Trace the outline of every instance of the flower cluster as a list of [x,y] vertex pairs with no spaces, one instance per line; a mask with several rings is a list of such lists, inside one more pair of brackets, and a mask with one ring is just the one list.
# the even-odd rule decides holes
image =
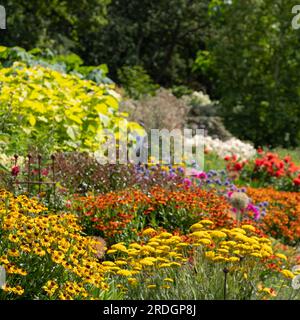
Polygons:
[[248,187],[246,193],[250,196],[254,203],[267,203],[266,210],[266,214],[263,220],[263,229],[274,238],[281,240],[285,243],[294,245],[300,242],[300,209],[299,205],[300,199],[300,194],[297,192],[277,191],[270,187],[266,188],[252,188]]
[[240,180],[240,183],[251,183],[256,186],[263,187],[273,185],[280,190],[291,191],[299,189],[300,183],[300,168],[292,160],[290,156],[287,156],[281,159],[278,154],[269,152],[263,152],[262,150],[258,150],[257,157],[248,161],[243,163],[238,162],[234,163],[231,159],[227,159],[229,163],[226,169],[230,172],[238,172],[237,178]]
[[65,213],[57,214],[47,213],[45,207],[41,205],[34,199],[30,199],[25,196],[14,197],[3,189],[0,193],[0,227],[1,231],[0,264],[5,268],[7,275],[7,281],[0,296],[10,299],[17,295],[29,298],[56,299],[84,299],[99,298],[101,294],[110,288],[106,281],[106,269],[98,262],[99,246],[103,247],[104,243],[92,237],[83,236],[75,215]]
[[218,139],[214,139],[208,136],[207,135],[204,139],[204,144],[207,151],[210,152],[216,153],[220,158],[223,158],[227,156],[236,156],[238,160],[242,160],[241,161],[253,158],[256,154],[256,150],[251,144],[245,143],[236,138],[233,138],[225,142]]
[[[166,290],[171,292],[170,297],[176,285],[184,269],[192,267],[198,273],[203,270],[199,276],[201,282],[207,277],[207,273],[213,269],[221,275],[224,270],[240,282],[244,282],[243,286],[249,286],[253,291],[253,284],[257,285],[254,294],[259,298],[269,298],[276,295],[274,288],[268,288],[268,293],[265,285],[260,282],[260,276],[263,272],[267,277],[276,274],[289,281],[294,278],[297,274],[286,268],[287,259],[285,255],[274,251],[270,238],[258,236],[254,226],[245,224],[238,228],[217,228],[211,220],[203,219],[190,227],[190,234],[182,236],[164,231],[157,231],[152,228],[145,229],[140,236],[140,241],[127,244],[123,242],[113,245],[106,253],[111,256],[111,260],[103,263],[114,268],[115,274],[123,277],[123,284],[122,289],[127,292],[127,296],[138,296],[142,293],[148,297],[153,297],[154,292],[157,295],[168,295]],[[126,269],[119,269],[124,265]]]
[[150,224],[154,227],[158,226],[173,230],[178,229],[185,232],[191,224],[200,217],[206,217],[212,219],[219,226],[232,225],[234,222],[230,215],[231,206],[223,196],[219,195],[213,190],[208,191],[198,188],[188,188],[178,185],[175,190],[171,190],[156,186],[145,192],[141,190],[130,189],[116,192],[112,192],[98,196],[78,197],[75,201],[73,207],[79,214],[84,224],[89,232],[93,232],[100,231],[100,235],[111,241],[121,239],[135,231]]

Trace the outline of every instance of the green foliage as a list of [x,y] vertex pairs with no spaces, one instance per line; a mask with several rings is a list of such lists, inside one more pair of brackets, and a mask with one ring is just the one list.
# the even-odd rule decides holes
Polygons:
[[9,46],[20,46],[29,49],[37,47],[46,48],[54,48],[56,52],[60,54],[67,53],[71,50],[77,50],[83,46],[83,39],[89,40],[94,37],[97,32],[101,32],[101,28],[106,24],[107,7],[111,0],[79,0],[75,2],[71,0],[60,1],[56,0],[43,1],[35,0],[30,1],[22,0],[6,0],[5,5],[7,16],[7,23],[9,31],[2,36],[2,44]]
[[184,85],[179,85],[177,86],[173,86],[172,89],[172,93],[178,98],[180,98],[185,95],[189,95],[192,94],[193,90],[192,90],[188,87]]
[[117,76],[117,70],[124,66],[142,65],[156,83],[166,86],[187,83],[192,76],[191,69],[197,51],[204,46],[204,37],[208,21],[207,11],[210,0],[201,1],[197,0],[173,0],[167,1],[163,0],[155,1],[149,0],[141,1],[137,0],[123,1],[113,0],[108,9],[108,24],[104,27],[104,31],[98,34],[93,44],[93,50],[81,53],[91,64],[108,61],[114,80]]
[[[300,43],[299,33],[291,28],[292,15],[291,8],[298,1],[293,1],[288,5],[284,0],[251,0],[239,1],[235,0],[227,4],[223,1],[214,1],[210,8],[212,35],[207,41],[214,69],[214,85],[222,104],[225,123],[230,131],[244,140],[252,140],[256,145],[289,146],[299,145],[300,139],[300,93],[299,88],[300,76],[298,71],[300,67],[300,53],[297,49]],[[202,70],[206,63],[198,57],[198,64]]]
[[146,95],[151,95],[152,97],[155,93],[159,86],[155,84],[151,78],[146,72],[142,66],[135,66],[131,67],[129,66],[125,66],[118,70],[118,76],[119,80],[126,92],[128,96],[132,98],[137,100]]
[[113,82],[107,77],[108,67],[104,64],[97,66],[84,66],[83,61],[79,56],[73,53],[62,55],[55,55],[50,49],[46,50],[42,50],[38,48],[28,51],[28,52],[22,48],[18,47],[14,47],[10,48],[2,46],[0,49],[0,63],[5,67],[11,67],[15,61],[22,61],[29,67],[37,66],[38,65],[52,69],[60,72],[74,74],[80,78],[91,80],[97,83],[111,84]]
[[[30,68],[20,62],[15,62],[12,67],[0,69],[0,140],[4,150],[9,153],[25,153],[32,145],[44,152],[58,150],[77,150],[94,151],[99,150],[103,141],[103,130],[109,129],[119,135],[119,121],[122,120],[129,131],[142,130],[138,124],[129,122],[118,112],[119,97],[111,85],[97,85],[94,81],[82,80],[74,75],[68,75],[38,65]],[[120,135],[120,140],[124,137]]]

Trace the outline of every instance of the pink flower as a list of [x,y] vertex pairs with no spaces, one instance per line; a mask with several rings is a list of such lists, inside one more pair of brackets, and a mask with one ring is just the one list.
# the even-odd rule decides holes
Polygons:
[[183,180],[183,184],[188,187],[190,187],[192,185],[192,181],[190,179],[186,178],[184,179]]
[[227,193],[227,196],[230,198],[232,196],[233,192],[234,191],[231,191]]
[[198,179],[207,179],[207,174],[204,172],[198,172],[196,176],[197,176]]

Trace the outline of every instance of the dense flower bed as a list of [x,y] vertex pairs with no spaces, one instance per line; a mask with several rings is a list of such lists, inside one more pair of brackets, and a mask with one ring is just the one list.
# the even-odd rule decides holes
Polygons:
[[272,236],[283,241],[283,242],[294,245],[299,243],[300,239],[300,194],[297,192],[291,192],[277,191],[270,187],[268,188],[247,188],[247,192],[255,203],[262,202],[267,202],[267,212],[263,220],[263,227],[265,231]]
[[[203,219],[192,225],[185,235],[147,228],[137,235],[135,243],[128,238],[126,242],[114,243],[106,252],[105,243],[102,239],[83,234],[78,218],[70,213],[51,213],[34,199],[30,199],[25,196],[14,197],[8,192],[0,190],[0,228],[2,236],[0,248],[0,262],[7,272],[7,280],[0,293],[1,299],[25,298],[30,299],[74,299],[145,298],[181,298],[191,291],[181,290],[185,288],[181,280],[183,275],[189,282],[193,279],[194,287],[200,284],[198,297],[220,298],[224,295],[221,284],[225,273],[228,278],[227,298],[271,298],[276,295],[277,286],[282,285],[281,280],[289,282],[297,276],[297,272],[290,272],[285,255],[273,251],[271,240],[257,235],[255,226],[242,224],[240,228],[234,227],[222,228],[209,219]],[[269,287],[267,282],[273,280],[274,287]],[[196,270],[196,278],[191,270]],[[261,281],[262,273],[265,280]],[[292,289],[287,286],[287,292]]]
[[147,225],[150,224],[154,227],[160,226],[169,230],[180,230],[185,232],[191,224],[200,218],[209,218],[213,220],[217,226],[226,226],[233,225],[234,222],[230,214],[230,205],[224,197],[217,195],[215,191],[207,191],[197,188],[195,190],[178,185],[176,190],[171,190],[160,187],[155,187],[146,192],[139,190],[127,190],[116,192],[112,192],[98,196],[78,197],[74,204],[74,208],[80,215],[84,224],[90,232],[98,230],[100,235],[111,240],[115,237],[118,239],[125,239],[138,229],[140,230]]

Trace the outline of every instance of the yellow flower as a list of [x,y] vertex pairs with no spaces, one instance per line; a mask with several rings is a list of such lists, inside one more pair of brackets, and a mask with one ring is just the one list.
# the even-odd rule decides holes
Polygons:
[[250,253],[251,256],[259,258],[262,258],[262,255],[259,253],[257,252],[254,252]]
[[229,260],[231,262],[237,262],[241,260],[237,257],[230,257]]
[[192,231],[198,231],[202,229],[203,227],[203,225],[199,223],[197,223],[195,224],[190,227],[191,232]]
[[215,262],[219,262],[226,261],[226,258],[222,256],[218,255],[219,256],[215,256],[212,260]]
[[166,239],[172,237],[172,234],[167,232],[163,232],[158,236],[161,238],[165,238]]
[[121,265],[119,266],[123,265],[127,265],[128,263],[125,261],[120,260],[116,260],[115,263],[117,265]]
[[58,288],[59,287],[55,281],[51,280],[50,280],[41,288],[43,289],[47,292],[50,297],[53,295]]
[[223,248],[221,248],[217,249],[218,252],[223,253],[228,253],[229,251],[228,250]]
[[194,232],[190,235],[193,237],[200,238],[204,238],[211,239],[211,238],[208,232],[206,231],[198,231]]
[[233,233],[237,233],[244,234],[245,236],[246,232],[246,231],[241,228],[235,228],[231,229],[232,234]]
[[153,261],[146,258],[143,259],[138,262],[142,265],[147,266],[153,266],[154,265]]
[[7,251],[8,256],[15,257],[19,257],[20,255],[19,251],[18,251],[15,249],[11,249]]
[[136,278],[128,278],[128,283],[132,285],[136,285],[138,281],[137,280]]
[[128,277],[132,276],[132,272],[128,270],[122,269],[124,270],[120,270],[116,273],[119,275],[123,276]]
[[213,259],[215,257],[215,253],[213,251],[209,251],[205,253],[205,256],[210,259]]
[[277,257],[282,259],[283,260],[287,261],[287,258],[284,254],[278,253],[274,255],[278,256]]
[[117,252],[118,251],[114,249],[110,249],[109,251],[108,249],[106,253],[109,254],[113,254]]
[[200,221],[201,224],[212,225],[213,223],[213,222],[207,219],[204,219]]
[[296,276],[289,270],[285,269],[281,271],[281,275],[282,274],[287,278],[292,279]]
[[151,284],[146,286],[148,287],[146,288],[153,289],[157,287],[155,284]]
[[115,266],[115,263],[111,261],[104,261],[103,260],[102,265],[111,267]]
[[212,243],[211,240],[207,239],[199,239],[198,242],[202,244],[209,245]]
[[19,237],[13,234],[9,234],[8,238],[9,240],[10,241],[14,243],[16,243],[20,242],[20,241]]
[[163,263],[158,266],[160,268],[167,268],[172,266],[171,263]]
[[156,233],[156,231],[152,228],[148,228],[144,230],[143,229],[142,235],[145,236],[151,235]]
[[221,231],[214,230],[216,231],[213,231],[209,234],[214,238],[219,238],[217,239],[226,238],[227,236],[227,234]]
[[255,231],[255,227],[251,225],[244,225],[243,224],[242,229],[250,231],[254,231],[253,232]]
[[116,250],[119,251],[123,252],[127,252],[127,248],[125,247],[123,243],[117,243],[119,244],[115,244],[111,246],[111,248]]
[[143,248],[142,247],[140,244],[136,243],[133,243],[129,245],[130,248],[139,249]]
[[170,278],[166,278],[162,281],[173,283],[174,281],[174,280]]

